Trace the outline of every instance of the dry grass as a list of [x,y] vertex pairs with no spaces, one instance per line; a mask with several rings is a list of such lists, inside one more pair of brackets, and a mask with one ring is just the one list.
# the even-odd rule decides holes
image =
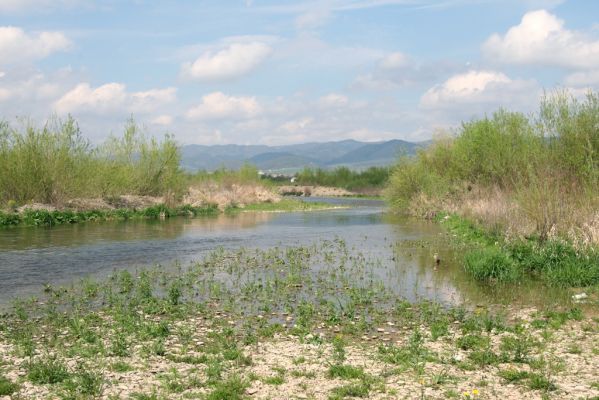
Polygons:
[[280,196],[262,185],[256,184],[232,184],[228,185],[214,181],[212,182],[206,182],[199,186],[190,187],[188,192],[183,199],[183,203],[197,206],[207,204],[217,204],[221,210],[229,206],[237,206],[242,207],[248,204],[269,202],[274,203],[280,201]]

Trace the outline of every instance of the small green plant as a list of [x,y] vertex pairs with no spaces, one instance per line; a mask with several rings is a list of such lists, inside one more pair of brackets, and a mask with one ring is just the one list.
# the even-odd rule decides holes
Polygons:
[[336,378],[345,379],[356,379],[363,378],[365,375],[363,368],[359,367],[355,367],[350,365],[342,365],[336,364],[330,366],[327,373],[327,376],[332,379]]
[[234,376],[224,381],[218,382],[215,386],[213,390],[207,395],[207,400],[240,400],[244,398],[244,394],[249,385],[247,382],[238,376]]
[[0,396],[11,396],[11,395],[19,390],[19,385],[13,382],[7,378],[3,376],[0,376]]
[[549,391],[553,391],[557,389],[557,387],[549,378],[544,375],[536,373],[531,373],[529,376],[529,381],[528,385],[530,389],[536,390]]
[[29,362],[26,367],[27,371],[27,376],[30,381],[35,384],[53,384],[62,382],[68,379],[71,375],[63,362],[55,358],[49,358],[42,359],[36,359]]

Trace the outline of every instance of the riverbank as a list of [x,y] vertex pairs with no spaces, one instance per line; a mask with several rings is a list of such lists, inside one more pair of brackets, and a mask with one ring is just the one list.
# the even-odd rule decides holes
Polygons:
[[366,191],[351,191],[341,187],[325,186],[315,186],[307,185],[309,186],[297,185],[285,185],[277,187],[277,193],[282,196],[325,197],[353,197],[376,198],[380,198],[382,195],[382,190],[375,189]]
[[599,249],[594,245],[578,245],[574,242],[558,238],[552,238],[543,241],[536,237],[507,237],[503,231],[491,231],[485,226],[454,214],[438,213],[434,219],[448,230],[455,245],[462,248],[464,271],[483,284],[496,284],[513,283],[525,278],[539,280],[550,286],[575,289],[580,292],[586,289],[595,291],[593,287],[599,287]]
[[404,398],[513,398],[591,398],[599,395],[599,385],[595,372],[599,367],[599,323],[593,317],[596,304],[586,304],[584,310],[565,304],[562,310],[483,306],[468,310],[426,302],[412,304],[393,296],[384,279],[373,274],[377,260],[348,248],[342,241],[325,241],[311,246],[282,249],[217,251],[186,267],[143,269],[136,275],[123,271],[102,282],[84,281],[71,287],[47,287],[37,300],[19,302],[12,312],[2,318],[0,326],[0,353],[4,362],[1,368],[0,394],[26,399],[50,398],[121,398],[152,399],[203,398],[207,399],[282,398],[341,399],[355,397],[379,399]]
[[[50,226],[85,222],[104,221],[120,221],[134,219],[161,219],[173,217],[187,217],[212,216],[224,213],[268,211],[272,212],[309,211],[339,208],[322,202],[313,202],[307,203],[294,199],[283,199],[273,194],[257,196],[235,196],[236,201],[221,192],[209,192],[204,195],[200,195],[198,190],[184,198],[183,204],[170,207],[161,202],[161,198],[145,196],[122,196],[109,199],[78,199],[68,202],[65,207],[58,208],[50,205],[40,204],[26,205],[14,210],[0,210],[0,227],[17,226]],[[221,199],[221,203],[213,203],[209,201]]]

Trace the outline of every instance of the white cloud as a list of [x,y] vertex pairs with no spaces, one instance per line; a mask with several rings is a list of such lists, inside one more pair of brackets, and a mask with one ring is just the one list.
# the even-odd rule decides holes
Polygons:
[[591,38],[580,32],[564,29],[564,21],[544,10],[530,12],[524,15],[519,25],[510,28],[505,35],[494,34],[484,43],[482,49],[487,58],[504,63],[556,66],[570,68],[592,68],[599,67],[599,40]]
[[381,60],[379,64],[381,68],[386,69],[394,69],[406,67],[410,65],[409,58],[404,54],[400,52],[395,52],[387,55]]
[[213,51],[209,50],[200,55],[194,62],[188,62],[183,64],[181,70],[182,76],[189,79],[195,79],[205,81],[214,81],[225,80],[240,77],[252,71],[268,57],[272,53],[272,49],[268,44],[261,42],[255,41],[247,43],[233,43],[229,44],[224,48],[217,51]]
[[59,100],[55,102],[54,107],[57,112],[63,114],[74,112],[84,112],[98,114],[117,112],[139,112],[141,113],[150,111],[161,105],[175,101],[176,88],[157,89],[141,92],[135,92],[131,93],[127,92],[125,85],[120,83],[111,83],[105,84],[96,88],[92,88],[88,83],[80,83],[74,88],[62,96]]
[[449,73],[453,73],[458,69],[457,64],[446,61],[440,61],[433,63],[419,63],[407,55],[401,52],[392,52],[380,57],[374,69],[370,72],[358,75],[351,84],[352,88],[376,91],[387,91],[423,83],[430,84],[436,81],[438,76],[443,76]]
[[344,106],[348,104],[349,100],[346,96],[336,93],[332,93],[322,97],[318,100],[318,104],[326,108],[331,108]]
[[262,111],[261,107],[255,97],[240,97],[228,96],[221,92],[215,92],[204,96],[200,104],[190,109],[186,114],[188,119],[209,120],[232,119],[241,119],[255,117]]
[[38,12],[42,10],[68,7],[72,7],[81,3],[83,3],[83,0],[0,0],[0,12],[5,12],[9,13],[16,12]]
[[523,80],[513,80],[501,72],[472,70],[465,73],[452,76],[442,84],[430,88],[421,98],[420,105],[426,109],[435,109],[458,108],[469,105],[475,108],[489,106],[511,106],[528,102],[532,96],[537,97],[540,91],[535,81]]
[[173,121],[173,120],[172,116],[168,115],[160,115],[155,118],[151,120],[150,121],[151,124],[163,126],[171,125]]
[[304,13],[300,14],[295,20],[295,24],[297,29],[301,30],[312,29],[319,27],[323,25],[330,19],[332,15],[331,10],[326,4],[321,4],[317,7],[309,10]]
[[303,130],[307,127],[311,125],[314,119],[310,117],[304,117],[297,120],[287,121],[279,127],[284,131],[290,133],[296,133]]
[[177,89],[173,87],[163,89],[154,89],[147,91],[135,92],[130,95],[131,100],[131,110],[135,112],[145,112],[153,110],[159,105],[175,102]]
[[61,32],[50,31],[28,34],[21,28],[10,26],[2,26],[0,29],[0,64],[15,64],[44,58],[55,52],[68,50],[71,46],[70,40]]
[[8,100],[11,96],[12,94],[9,90],[4,88],[0,88],[0,102]]
[[565,77],[564,83],[569,86],[573,86],[577,87],[584,86],[599,86],[599,69],[593,70],[573,73]]

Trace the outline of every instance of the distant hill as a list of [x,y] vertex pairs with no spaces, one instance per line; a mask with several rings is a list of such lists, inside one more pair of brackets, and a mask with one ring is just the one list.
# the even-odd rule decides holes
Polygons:
[[277,172],[284,171],[288,172],[308,167],[333,168],[343,166],[353,169],[361,169],[373,166],[384,166],[393,164],[401,154],[413,155],[418,148],[425,147],[426,143],[415,143],[399,140],[393,140],[381,142],[361,142],[353,140],[344,140],[335,142],[309,143],[280,146],[250,145],[186,145],[182,147],[182,167],[187,170],[212,170],[222,167],[237,169],[247,161],[262,170]]

